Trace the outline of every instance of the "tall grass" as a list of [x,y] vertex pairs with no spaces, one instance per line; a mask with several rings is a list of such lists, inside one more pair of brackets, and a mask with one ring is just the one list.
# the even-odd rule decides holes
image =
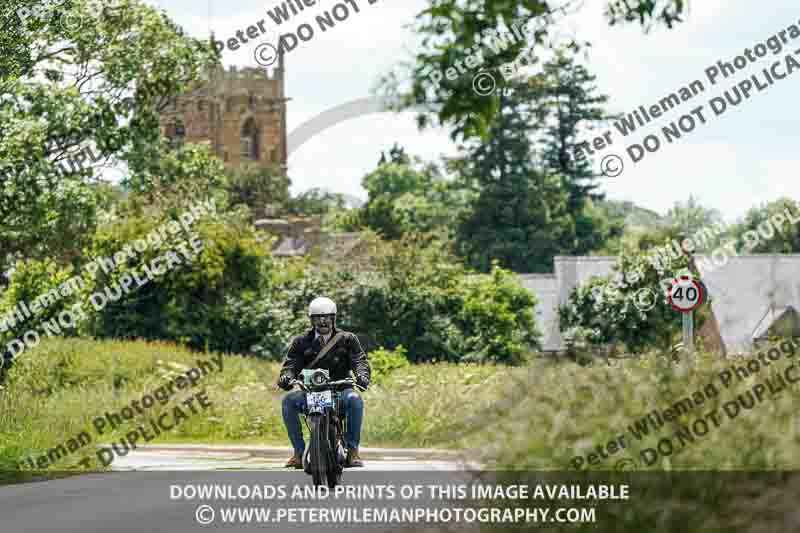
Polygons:
[[[733,419],[721,412],[718,428],[711,420],[707,433],[682,441],[674,435],[691,427],[701,417],[708,421],[708,413],[724,411],[724,406],[768,378],[780,388],[777,378],[787,367],[800,361],[800,346],[792,344],[779,361],[742,380],[733,377],[726,388],[719,375],[733,365],[746,366],[751,357],[726,360],[701,352],[696,360],[673,363],[656,353],[610,367],[601,361],[588,368],[544,360],[516,377],[517,387],[483,416],[487,422],[481,430],[466,433],[459,443],[463,446],[481,447],[484,464],[498,472],[483,481],[510,484],[627,484],[630,488],[630,500],[487,502],[491,506],[521,505],[527,507],[576,507],[596,509],[595,524],[524,523],[482,526],[481,531],[588,531],[622,533],[705,533],[797,531],[796,496],[800,483],[800,434],[797,422],[800,387],[791,384],[773,396],[768,389],[750,410],[742,407]],[[655,409],[664,410],[697,391],[705,389],[711,382],[719,393],[639,440],[627,428]],[[577,473],[572,462],[576,456],[586,457],[600,445],[609,457]],[[669,437],[675,449],[672,454],[663,454],[653,461],[642,459],[641,450],[657,447],[661,439]],[[606,444],[620,435],[626,436],[627,448],[611,455]],[[498,413],[500,404],[508,408],[504,416],[489,416],[491,412]],[[797,366],[789,378],[800,378]]]
[[[623,461],[626,469],[659,470],[735,470],[798,469],[800,454],[796,408],[800,392],[791,386],[774,398],[769,395],[752,410],[743,409],[735,420],[727,420],[679,451],[647,465],[640,454],[644,448],[656,448],[660,438],[670,436],[749,389],[775,372],[774,366],[743,382],[735,380],[728,389],[721,386],[718,375],[736,361],[725,361],[701,352],[695,363],[674,364],[655,354],[609,367],[602,361],[590,367],[544,358],[522,367],[463,364],[427,364],[401,368],[377,381],[365,394],[365,419],[362,436],[363,446],[433,447],[471,449],[490,468],[518,470],[570,470],[577,455],[588,461],[589,453],[624,434],[627,448],[588,468],[592,470],[614,470]],[[236,355],[224,355],[224,372],[206,375],[195,389],[186,389],[164,406],[157,404],[138,419],[126,422],[116,431],[96,436],[91,421],[109,411],[117,411],[166,383],[171,378],[211,356],[166,343],[50,339],[21,357],[11,370],[0,396],[0,471],[18,471],[23,458],[40,455],[84,430],[96,437],[92,443],[47,468],[51,470],[73,470],[83,458],[95,456],[97,443],[117,441],[137,423],[166,411],[202,389],[213,405],[153,440],[157,442],[248,443],[289,446],[279,410],[282,393],[275,386],[280,364]],[[640,440],[633,438],[628,427],[654,409],[662,410],[714,382],[720,394]],[[784,367],[795,359],[783,359],[774,365]]]
[[[0,471],[30,470],[30,466],[17,464],[30,456],[36,457],[86,430],[94,441],[47,467],[49,471],[81,470],[79,462],[90,456],[92,468],[100,467],[95,457],[97,444],[115,442],[139,424],[170,410],[192,394],[204,390],[212,406],[191,416],[175,428],[156,437],[152,442],[189,442],[285,445],[290,450],[281,415],[280,404],[283,393],[275,385],[280,367],[278,363],[230,354],[224,356],[224,371],[207,374],[193,389],[185,389],[163,406],[159,403],[114,430],[98,435],[91,422],[107,412],[117,412],[163,385],[201,360],[211,360],[211,355],[193,353],[181,347],[166,343],[51,339],[25,354],[11,369],[4,391],[0,391]],[[362,435],[363,446],[453,447],[458,444],[440,430],[452,424],[455,413],[465,414],[476,403],[491,404],[501,392],[497,382],[496,367],[485,365],[427,364],[408,367],[380,377],[363,395],[365,402],[365,419]]]
[[[594,465],[587,465],[589,470],[612,470],[623,467],[621,458],[634,460],[624,462],[624,469],[659,470],[784,470],[800,468],[800,429],[796,411],[800,401],[800,387],[790,385],[774,396],[767,390],[751,410],[741,407],[733,420],[724,414],[724,405],[768,379],[777,384],[776,375],[794,362],[800,363],[800,347],[794,346],[799,355],[786,357],[742,380],[733,375],[727,387],[721,382],[720,373],[730,369],[731,365],[746,366],[750,358],[724,359],[701,351],[694,361],[684,360],[676,364],[653,352],[641,359],[621,360],[612,367],[601,361],[588,368],[546,359],[517,377],[517,393],[506,414],[485,430],[469,434],[460,444],[475,447],[485,442],[483,458],[486,463],[497,468],[524,470],[555,469],[574,469],[572,459],[589,453],[624,434],[626,447]],[[628,428],[656,409],[662,412],[697,391],[706,390],[711,383],[719,393],[709,398],[704,396],[704,401],[638,440]],[[662,454],[653,462],[651,454],[643,458],[641,452],[646,448],[657,449],[660,439],[670,437],[674,452]],[[675,437],[700,418],[706,420],[709,428],[705,435],[701,424],[693,439]],[[720,413],[718,427],[707,415],[715,411]],[[800,376],[800,368],[796,368],[789,377]]]

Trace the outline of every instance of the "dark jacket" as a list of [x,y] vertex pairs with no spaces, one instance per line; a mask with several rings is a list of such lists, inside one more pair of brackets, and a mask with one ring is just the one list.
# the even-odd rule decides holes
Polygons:
[[[333,330],[332,336],[338,333],[344,333],[335,346],[311,368],[320,368],[329,370],[331,380],[341,380],[350,377],[351,370],[357,375],[363,375],[370,381],[371,371],[366,354],[361,346],[357,336],[353,333],[340,330]],[[312,327],[306,334],[295,337],[290,345],[280,373],[279,378],[288,373],[294,380],[298,377],[301,370],[305,369],[316,357],[322,348],[322,338],[315,339],[315,332]]]

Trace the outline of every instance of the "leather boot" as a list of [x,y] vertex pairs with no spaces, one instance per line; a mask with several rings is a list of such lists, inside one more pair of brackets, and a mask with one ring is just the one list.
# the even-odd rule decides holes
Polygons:
[[301,456],[295,453],[287,462],[284,467],[290,468],[294,468],[298,469],[303,468]]
[[363,467],[364,463],[359,456],[358,451],[358,447],[353,449],[349,449],[347,455],[346,461],[344,466],[349,468],[350,467]]

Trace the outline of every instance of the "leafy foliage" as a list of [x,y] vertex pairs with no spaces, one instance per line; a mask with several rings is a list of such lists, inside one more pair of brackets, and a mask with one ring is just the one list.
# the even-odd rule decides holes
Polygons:
[[591,75],[587,69],[575,61],[575,51],[569,47],[557,50],[554,58],[544,63],[543,72],[529,79],[534,89],[531,95],[535,103],[536,127],[541,133],[538,144],[542,169],[558,174],[564,179],[564,187],[568,193],[567,208],[572,215],[573,225],[572,234],[563,240],[561,254],[583,255],[599,248],[608,240],[622,234],[622,225],[609,220],[592,203],[603,199],[604,195],[598,193],[597,175],[591,170],[591,161],[581,147],[585,129],[597,127],[615,116],[607,114],[603,107],[608,100],[608,96],[596,94],[596,76]]
[[381,346],[370,352],[368,358],[372,373],[372,380],[377,384],[382,384],[393,371],[406,368],[410,366],[407,357],[407,351],[401,344],[393,350],[388,350]]
[[316,215],[321,215],[345,208],[346,201],[344,195],[324,190],[320,188],[312,188],[296,196],[290,198],[286,200],[286,211],[291,214]]
[[521,287],[513,273],[497,268],[489,275],[475,274],[465,269],[436,238],[410,235],[395,241],[380,241],[367,252],[374,261],[364,269],[352,269],[340,264],[330,268],[309,269],[276,285],[262,298],[266,303],[256,309],[275,306],[288,310],[283,315],[275,311],[272,316],[283,317],[283,324],[267,325],[264,337],[260,340],[258,353],[266,357],[276,358],[275,346],[282,346],[281,357],[289,339],[309,327],[306,316],[308,302],[322,294],[338,303],[337,327],[357,333],[366,351],[384,347],[391,350],[402,345],[407,351],[409,361],[491,361],[515,364],[524,360],[530,351],[537,348],[539,335],[531,314],[536,301],[527,290]]
[[[0,359],[10,359],[13,355],[8,349],[8,343],[16,339],[22,339],[27,332],[34,331],[38,334],[40,339],[45,336],[41,325],[46,322],[53,322],[59,330],[58,315],[77,301],[79,286],[65,285],[74,274],[73,268],[60,266],[50,259],[39,259],[20,260],[15,263],[7,289],[0,293],[0,321],[4,321],[0,329]],[[14,309],[18,304],[26,306],[33,316],[29,318],[20,308],[15,313]],[[35,338],[31,337],[26,343],[36,343]]]
[[[594,277],[588,282],[575,288],[569,295],[567,303],[558,309],[560,328],[565,337],[583,337],[591,344],[619,344],[636,353],[653,346],[666,350],[670,348],[674,337],[681,327],[680,314],[668,304],[663,280],[669,280],[689,272],[689,259],[685,256],[670,260],[661,273],[654,262],[643,253],[622,256],[615,268],[616,275],[607,277]],[[704,314],[696,312],[696,330],[700,329],[705,318]],[[700,308],[709,305],[706,300]]]
[[678,22],[684,22],[681,17],[688,8],[688,0],[641,0],[632,4],[625,0],[614,0],[607,5],[606,14],[610,25],[629,23],[640,23],[646,32],[650,31],[656,23],[663,23],[670,29]]
[[[800,225],[796,222],[800,216],[800,202],[784,197],[749,210],[745,216],[744,220],[734,228],[733,232],[739,242],[748,253],[800,253]],[[776,217],[781,217],[785,222],[775,225]],[[772,220],[772,229],[768,228]]]
[[[496,72],[499,66],[516,60],[523,54],[534,56],[545,47],[555,25],[566,16],[573,14],[581,4],[574,1],[559,3],[543,0],[433,0],[416,17],[415,32],[421,36],[421,46],[412,61],[384,78],[381,87],[386,94],[397,98],[399,108],[425,104],[438,106],[437,119],[441,124],[451,126],[453,138],[462,137],[466,139],[487,134],[494,116],[500,108],[499,95],[481,96],[474,91],[471,76],[461,76],[452,81],[444,79],[439,83],[435,82],[430,73],[443,73],[466,55],[465,51],[476,45],[487,45],[499,33],[509,31],[512,26],[535,24],[536,28],[529,43],[514,42],[500,48],[498,53],[485,57],[482,68]],[[607,1],[606,17],[610,25],[638,21],[647,30],[655,23],[672,26],[687,9],[685,0],[648,0],[620,1]],[[411,79],[409,90],[401,89],[401,80]],[[422,127],[430,121],[422,114],[418,120]]]
[[603,196],[597,193],[596,175],[591,171],[591,162],[584,152],[575,149],[581,144],[582,128],[594,128],[614,117],[606,113],[604,106],[609,100],[608,96],[596,94],[596,76],[591,75],[586,68],[576,62],[573,50],[566,48],[557,51],[554,58],[544,63],[542,73],[530,78],[530,83],[535,87],[531,97],[536,101],[535,110],[538,127],[543,130],[538,143],[544,168],[560,174],[565,178],[570,198],[570,210],[579,211],[587,199],[600,200]]
[[456,361],[463,360],[495,361],[515,364],[521,362],[529,351],[538,347],[538,333],[531,314],[536,301],[531,294],[519,285],[514,274],[495,266],[489,275],[473,274],[458,263],[437,240],[424,247],[418,237],[405,237],[399,241],[390,243],[378,260],[377,275],[369,276],[355,289],[350,307],[353,323],[361,331],[368,332],[367,342],[389,346],[404,345],[408,350],[411,361],[442,360]]
[[118,7],[96,10],[88,0],[76,0],[45,8],[47,17],[28,16],[23,24],[16,24],[18,7],[34,11],[44,7],[34,0],[13,0],[2,4],[8,31],[0,32],[0,125],[0,159],[3,163],[3,185],[0,197],[0,242],[30,257],[74,252],[66,235],[89,233],[95,228],[97,212],[104,197],[92,183],[99,180],[98,168],[76,165],[66,172],[58,165],[87,148],[106,164],[110,161],[127,165],[129,173],[122,182],[134,189],[145,189],[156,173],[161,180],[200,173],[202,178],[213,178],[217,173],[207,154],[191,149],[171,160],[163,152],[159,126],[159,111],[202,70],[214,66],[218,56],[209,42],[188,38],[169,18],[136,0],[119,0]]
[[283,205],[288,201],[290,180],[283,171],[276,166],[266,167],[250,164],[228,171],[228,177],[227,188],[229,196],[229,205],[232,207],[243,204],[253,209],[257,209],[269,204]]
[[[269,287],[272,259],[246,218],[230,215],[226,219],[197,221],[194,228],[202,244],[202,251],[192,260],[170,269],[166,273],[128,293],[115,298],[114,285],[119,285],[122,276],[129,271],[144,272],[144,266],[174,247],[168,244],[159,248],[151,247],[110,273],[100,270],[87,292],[104,294],[109,303],[96,312],[88,324],[86,332],[96,337],[158,339],[178,341],[197,349],[210,349],[220,351],[247,351],[262,334],[257,328],[264,324],[254,319],[251,312],[242,310]],[[142,238],[158,225],[149,217],[129,217],[126,221],[104,229],[95,236],[91,247],[87,252],[88,257],[112,256],[125,245]],[[184,232],[174,236],[175,241],[188,239]]]
[[465,205],[465,192],[459,183],[445,179],[436,164],[425,164],[418,158],[411,158],[400,148],[396,146],[390,151],[390,160],[383,153],[377,169],[363,177],[362,186],[368,191],[368,200],[364,206],[341,218],[340,227],[351,229],[362,227],[370,228],[386,239],[397,239],[407,234],[432,232],[449,227]]
[[478,192],[462,216],[456,231],[456,250],[475,269],[485,272],[489,270],[492,260],[498,260],[500,265],[518,272],[552,272],[552,258],[560,250],[561,242],[569,242],[572,225],[568,210],[568,195],[561,176],[540,170],[531,159],[532,149],[529,134],[534,115],[531,102],[532,90],[528,84],[517,81],[515,85],[498,89],[500,108],[486,140],[476,144],[466,155],[466,172],[468,181],[476,184]]
[[[676,202],[666,215],[672,229],[670,237],[681,241],[700,231],[715,225],[725,225],[722,215],[717,209],[704,208],[694,196],[690,195],[689,199],[685,202]],[[715,239],[704,242],[702,247],[695,246],[694,253],[709,252],[721,243],[722,237],[717,235]]]

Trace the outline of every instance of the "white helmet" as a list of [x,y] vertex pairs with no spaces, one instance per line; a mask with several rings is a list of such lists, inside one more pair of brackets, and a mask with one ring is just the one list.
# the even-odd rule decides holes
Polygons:
[[336,304],[330,299],[325,297],[317,297],[309,305],[308,315],[309,317],[317,315],[335,315],[337,312]]

